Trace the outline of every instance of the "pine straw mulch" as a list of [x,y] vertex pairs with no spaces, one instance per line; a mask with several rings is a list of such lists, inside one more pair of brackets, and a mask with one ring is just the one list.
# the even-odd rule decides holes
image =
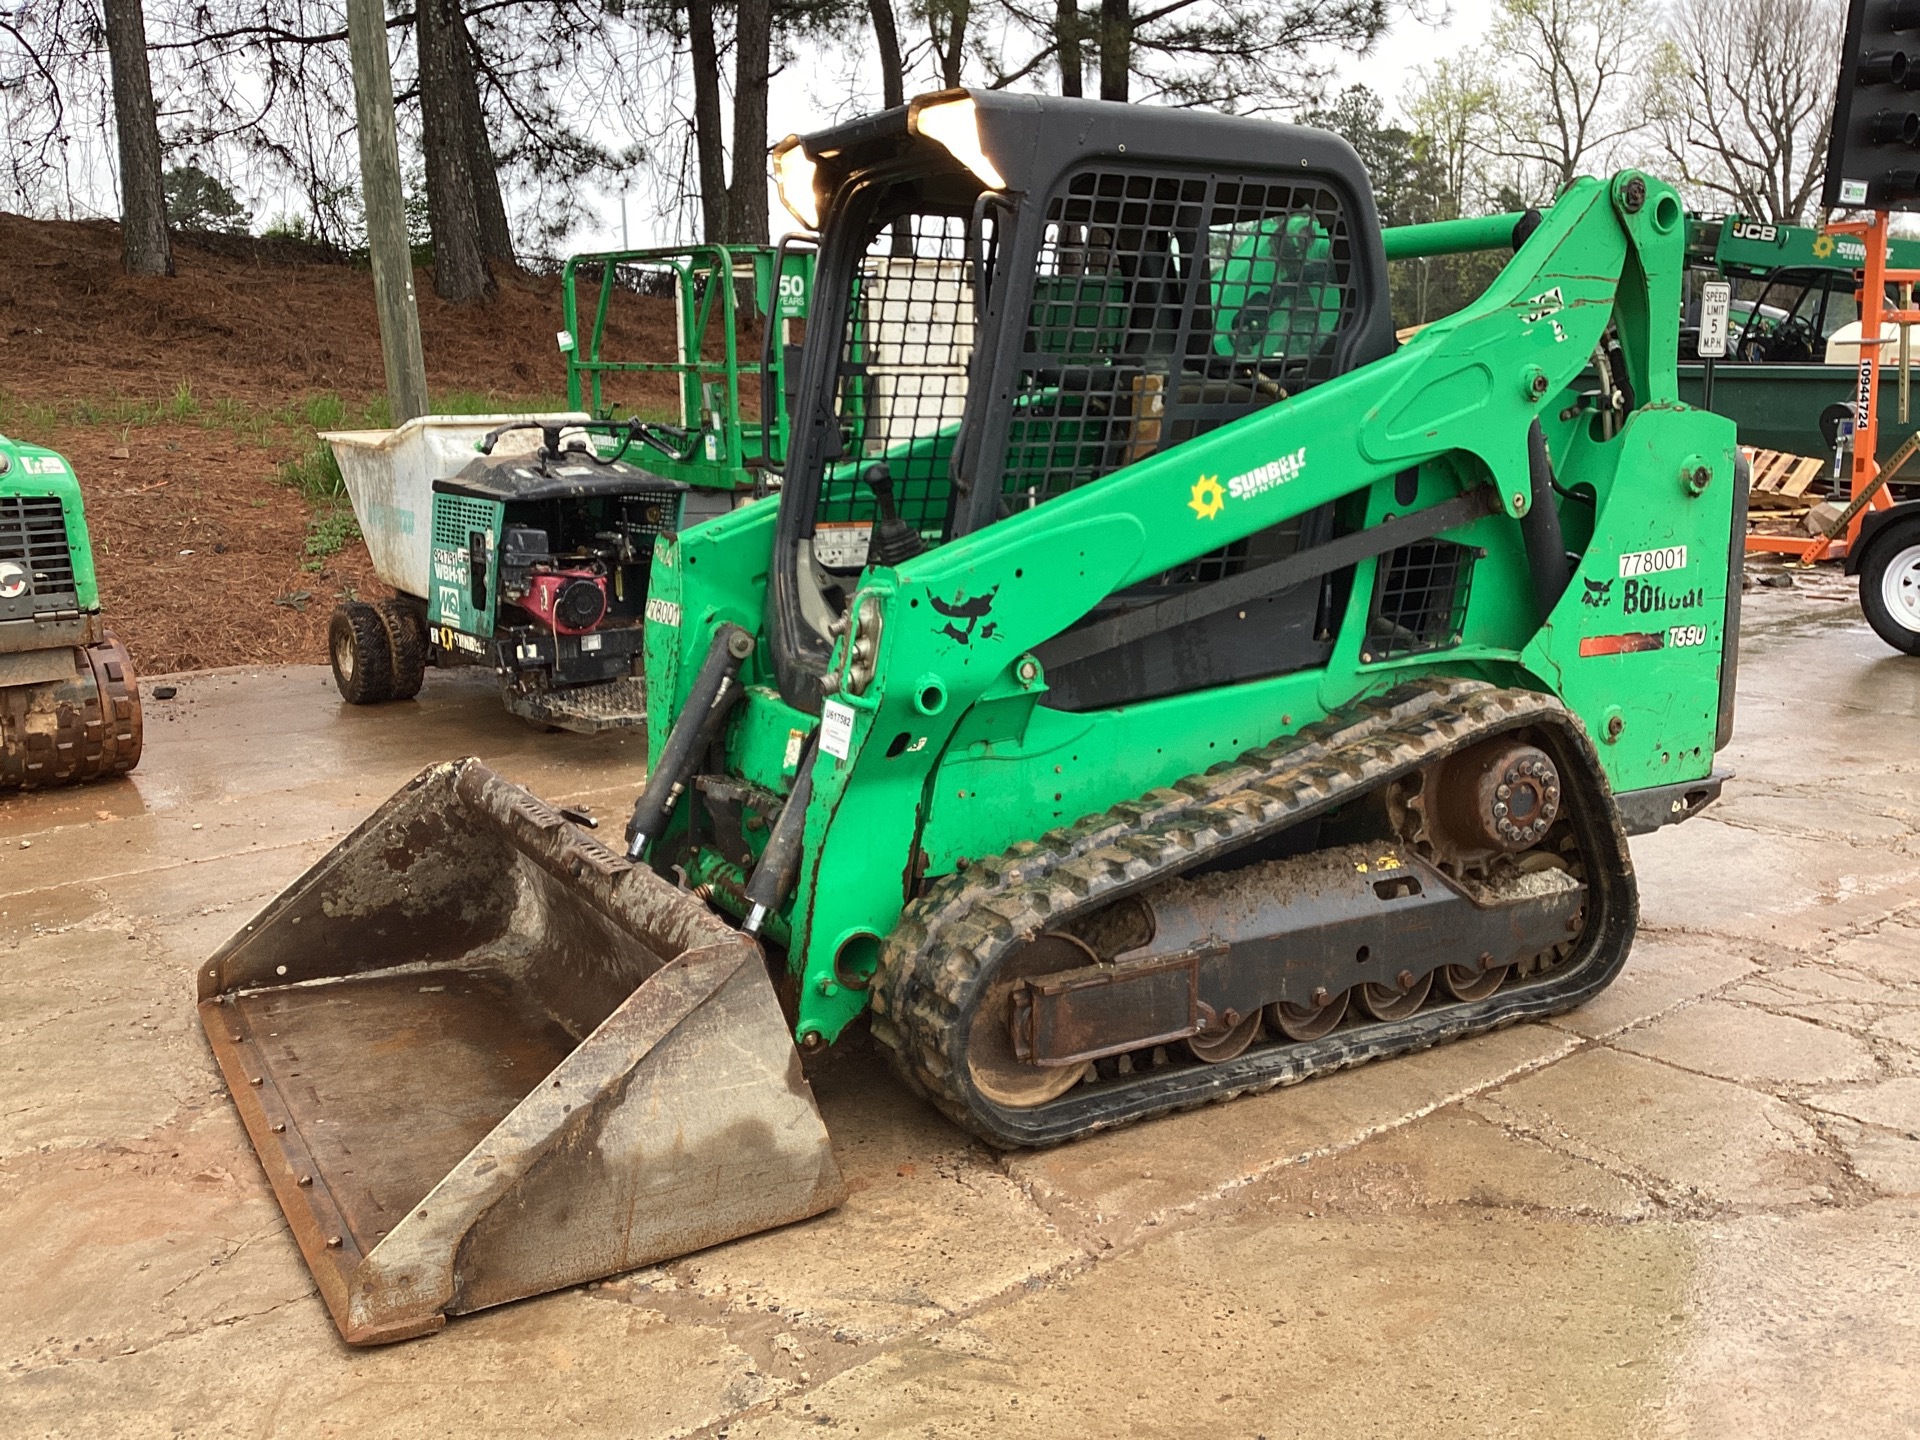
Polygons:
[[[315,445],[301,402],[337,396],[352,425],[385,386],[369,273],[290,242],[175,237],[175,278],[129,277],[119,267],[119,227],[109,222],[38,222],[0,213],[0,427],[66,453],[81,479],[107,618],[144,674],[232,665],[324,661],[327,618],[340,595],[385,595],[358,539],[328,557],[308,554],[313,515],[301,493],[279,482],[281,467]],[[416,285],[430,391],[505,410],[552,403],[565,393],[565,364],[554,337],[562,322],[559,278],[501,273],[496,295],[477,306],[454,307],[433,296],[430,271],[420,271]],[[671,301],[622,294],[613,308],[607,352],[633,358],[673,358],[675,330]],[[652,386],[623,398],[643,404],[671,404],[671,390]],[[583,310],[596,296],[583,285]]]

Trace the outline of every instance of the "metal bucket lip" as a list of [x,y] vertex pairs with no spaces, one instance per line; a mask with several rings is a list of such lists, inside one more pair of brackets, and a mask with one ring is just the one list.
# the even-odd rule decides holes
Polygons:
[[[840,1202],[846,1190],[757,944],[692,896],[607,848],[538,799],[471,757],[425,768],[231,937],[197,973],[202,1024],[264,1169],[340,1332],[351,1344],[382,1343],[438,1330],[447,1315],[575,1283],[819,1213]],[[433,1158],[425,1196],[387,1195],[399,1220],[360,1241],[347,1216],[365,1216],[365,1182],[326,1174],[321,1160],[340,1151],[302,1130],[320,1114],[300,1091],[328,1084],[318,1068],[302,1082],[293,1031],[269,1045],[245,998],[351,980],[379,980],[429,962],[371,965],[363,938],[385,923],[383,911],[327,910],[328,888],[353,881],[352,860],[374,864],[407,840],[430,851],[436,843],[505,843],[554,882],[654,959],[615,1007],[497,1120],[479,1110],[490,1129],[448,1170]],[[527,1279],[524,1238],[491,1217],[516,1215],[532,1193],[638,1184],[668,1156],[729,1198],[711,1214],[651,1214],[608,1231],[606,1216],[538,1239],[552,1266]],[[726,1082],[686,1091],[696,1135],[745,1124],[774,1137],[771,1162],[712,1145],[683,1157],[678,1135],[650,1135],[645,1162],[618,1142],[599,1160],[600,1137],[664,1122],[626,1097],[664,1086],[678,1104],[676,1054],[725,1055]],[[429,822],[452,808],[463,817],[453,831],[434,834]],[[716,1048],[695,1038],[717,1028],[739,1037]],[[638,972],[632,955],[614,977]],[[433,896],[422,895],[422,914],[432,917]],[[277,961],[301,973],[277,976]]]
[[[251,948],[263,946],[271,930],[316,897],[347,860],[391,829],[402,832],[409,817],[440,815],[456,804],[481,819],[524,857],[564,883],[580,887],[608,918],[665,961],[678,953],[710,945],[753,943],[714,912],[643,865],[635,865],[518,785],[504,779],[475,756],[432,764],[418,773],[239,928],[196,971],[198,1001],[205,1001],[234,990],[286,983],[263,961],[262,972],[244,977],[233,972]],[[657,943],[665,929],[677,942],[666,952]],[[368,968],[349,965],[342,973],[364,973]]]

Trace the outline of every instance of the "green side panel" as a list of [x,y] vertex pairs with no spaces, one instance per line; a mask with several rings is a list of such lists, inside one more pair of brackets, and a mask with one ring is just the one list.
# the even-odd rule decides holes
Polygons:
[[[645,644],[648,685],[648,764],[656,761],[719,624],[732,622],[758,635],[762,629],[769,558],[778,496],[762,499],[677,534],[658,538],[649,580]],[[771,684],[771,664],[764,646],[742,666],[741,683],[750,687]],[[768,783],[755,774],[756,783]]]
[[100,603],[95,569],[79,483],[70,463],[56,451],[0,435],[0,460],[5,462],[0,474],[0,500],[16,497],[23,499],[50,498],[59,500],[65,524],[67,555],[71,565],[71,580],[77,609],[97,612]]
[[484,637],[493,635],[497,595],[498,552],[505,508],[502,502],[436,492],[433,497],[432,546],[432,593],[428,598],[429,623]]
[[[1625,791],[1701,778],[1711,771],[1719,702],[1718,665],[1724,641],[1735,470],[1735,431],[1730,421],[1673,405],[1637,412],[1607,449],[1615,474],[1601,492],[1593,536],[1567,592],[1523,652],[1529,668],[1586,723],[1615,791]],[[1704,491],[1696,497],[1681,483],[1680,470],[1703,462],[1712,474]],[[1584,478],[1599,467],[1574,463],[1567,470]]]

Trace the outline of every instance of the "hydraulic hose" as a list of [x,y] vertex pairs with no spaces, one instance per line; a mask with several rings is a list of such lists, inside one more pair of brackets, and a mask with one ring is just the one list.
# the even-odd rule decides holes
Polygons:
[[799,757],[794,785],[744,890],[750,909],[741,929],[750,935],[757,935],[768,913],[777,909],[789,893],[796,878],[800,862],[806,814],[811,799],[813,763],[818,749],[818,728],[809,737]]
[[1554,497],[1555,481],[1543,430],[1537,418],[1529,424],[1528,443],[1530,503],[1520,522],[1527,560],[1542,620],[1550,614],[1570,582],[1571,574]]
[[687,786],[694,766],[716,740],[730,710],[743,693],[737,681],[739,668],[755,647],[752,635],[742,627],[730,623],[720,625],[647,783],[636,803],[627,830],[627,853],[630,860],[640,860],[649,841],[661,833]]

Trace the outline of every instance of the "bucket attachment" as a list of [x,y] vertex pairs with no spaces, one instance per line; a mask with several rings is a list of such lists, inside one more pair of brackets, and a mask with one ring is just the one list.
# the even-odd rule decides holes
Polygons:
[[471,759],[427,769],[283,892],[199,971],[201,1021],[274,1190],[344,1339],[362,1345],[437,1331],[448,1317],[646,1265],[825,1211],[844,1198],[844,1185],[757,945],[690,896],[611,852],[530,795]]

